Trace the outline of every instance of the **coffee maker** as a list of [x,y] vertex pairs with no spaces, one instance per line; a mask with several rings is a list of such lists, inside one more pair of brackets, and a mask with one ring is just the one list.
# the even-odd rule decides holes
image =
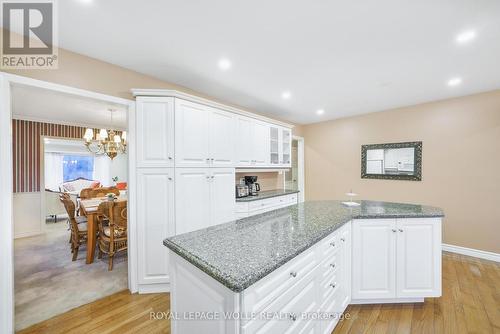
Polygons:
[[258,192],[259,190],[260,192],[260,187],[259,183],[256,182],[258,177],[256,176],[245,176],[245,183],[248,187],[250,196],[257,196]]

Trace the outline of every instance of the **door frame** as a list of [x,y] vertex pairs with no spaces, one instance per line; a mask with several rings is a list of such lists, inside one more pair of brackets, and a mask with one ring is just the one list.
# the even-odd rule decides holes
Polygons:
[[128,236],[129,240],[128,255],[128,285],[131,293],[137,292],[137,262],[136,207],[135,140],[136,133],[135,118],[135,101],[81,89],[2,72],[0,72],[0,162],[0,215],[0,267],[2,271],[0,278],[0,296],[2,296],[2,303],[0,303],[0,333],[14,333],[14,267],[13,258],[14,254],[13,243],[14,238],[13,213],[13,172],[12,131],[11,88],[13,84],[30,86],[103,101],[122,105],[127,108],[128,138],[127,148],[128,152]]
[[298,145],[297,154],[298,177],[299,202],[305,202],[305,142],[304,137],[296,136],[292,136],[292,140],[297,140]]

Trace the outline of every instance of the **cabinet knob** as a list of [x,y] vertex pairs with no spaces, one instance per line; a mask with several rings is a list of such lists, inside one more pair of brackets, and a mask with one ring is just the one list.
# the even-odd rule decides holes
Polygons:
[[174,159],[173,158],[169,156],[168,159],[170,160]]
[[399,229],[399,232],[403,232],[403,230],[401,229]]
[[210,158],[206,158],[206,161],[209,162],[210,160]]
[[294,278],[297,277],[297,272],[292,271],[291,273],[290,271],[290,276]]
[[291,320],[294,321],[298,320],[297,319],[297,317],[294,313],[290,313],[289,315]]
[[341,241],[344,242],[345,242],[345,238],[341,238]]
[[334,283],[330,283],[329,285],[330,287],[335,288],[336,286],[336,284]]
[[397,230],[396,229],[392,229],[392,232],[397,232]]
[[172,181],[172,178],[170,177],[168,177],[168,180]]
[[211,176],[211,179],[214,179],[215,177],[216,176]]
[[214,158],[211,158],[212,163],[214,160]]
[[337,266],[333,263],[332,263],[329,265],[333,268],[334,268]]
[[330,245],[330,246],[335,247],[335,242],[331,242]]

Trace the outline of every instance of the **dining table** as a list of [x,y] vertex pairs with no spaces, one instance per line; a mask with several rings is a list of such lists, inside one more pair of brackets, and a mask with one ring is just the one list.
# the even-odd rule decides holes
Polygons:
[[[90,199],[80,200],[80,208],[82,212],[87,218],[87,245],[86,264],[90,264],[93,263],[94,259],[97,237],[97,222],[99,213],[98,208],[101,203],[105,201],[109,201],[108,197],[99,197]],[[122,195],[114,199],[115,202],[122,201],[127,201],[127,197]]]

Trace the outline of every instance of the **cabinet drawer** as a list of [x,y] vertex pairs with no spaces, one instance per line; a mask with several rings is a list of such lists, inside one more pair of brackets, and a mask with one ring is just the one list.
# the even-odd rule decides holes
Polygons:
[[319,276],[321,282],[326,278],[339,271],[341,266],[341,261],[339,249],[336,249],[334,252],[325,259],[323,261],[318,268],[318,278]]
[[320,250],[318,254],[320,261],[327,258],[332,255],[336,253],[339,247],[340,243],[340,231],[338,230],[331,234],[322,241],[321,241],[319,249]]
[[[337,273],[332,273],[321,281],[319,289],[320,289],[319,296],[320,294],[320,302],[322,306],[321,311],[336,311],[336,309],[325,309],[324,306],[327,306],[328,303],[333,305],[332,298],[341,299],[337,297],[339,297],[341,288],[341,284],[340,280],[341,276]],[[337,306],[340,302],[340,299],[336,304]]]
[[310,312],[316,312],[319,307],[317,300],[317,279],[314,271],[308,273],[296,284],[283,293],[273,302],[269,306],[262,310],[266,314],[283,314],[282,319],[255,319],[246,324],[242,329],[242,333],[246,334],[261,333],[299,333],[312,325],[309,319],[302,317]]
[[260,200],[255,201],[248,203],[248,210],[251,211],[264,209],[275,206],[279,204],[279,198],[275,197],[271,198]]
[[316,247],[312,247],[283,266],[248,288],[243,292],[242,305],[242,312],[260,312],[272,302],[308,274],[310,274],[317,265]]

